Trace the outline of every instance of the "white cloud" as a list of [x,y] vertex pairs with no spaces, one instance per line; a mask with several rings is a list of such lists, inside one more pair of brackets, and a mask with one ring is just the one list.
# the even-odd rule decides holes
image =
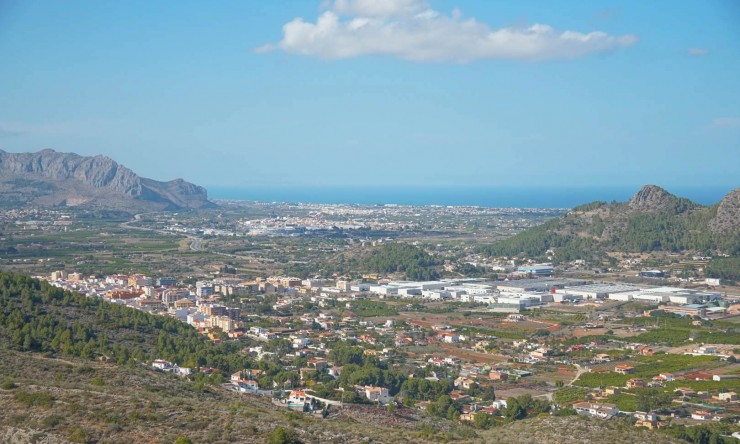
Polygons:
[[707,49],[703,48],[688,48],[687,53],[692,56],[704,56],[708,54],[709,52]]
[[420,12],[428,8],[426,1],[412,0],[335,0],[331,8],[335,12],[340,15],[350,16],[371,17],[381,17],[406,16]]
[[313,24],[298,17],[283,26],[283,38],[279,43],[265,45],[254,50],[260,53],[278,49],[288,53],[319,57],[325,59],[339,59],[370,55],[390,56],[406,60],[421,62],[466,62],[489,59],[527,60],[531,61],[544,60],[570,59],[597,53],[604,53],[635,44],[638,38],[633,35],[613,36],[599,31],[584,33],[568,30],[561,31],[544,24],[494,29],[474,18],[463,18],[458,9],[447,15],[429,8],[426,2],[417,0],[334,0]]

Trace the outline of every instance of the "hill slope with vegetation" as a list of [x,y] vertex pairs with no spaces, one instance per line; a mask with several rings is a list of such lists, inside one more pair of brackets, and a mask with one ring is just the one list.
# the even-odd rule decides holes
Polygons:
[[[563,442],[560,430],[552,427],[581,427],[584,441],[593,443],[634,442],[676,443],[667,436],[620,425],[574,417],[524,419],[485,430],[475,429],[446,419],[446,411],[439,411],[432,416],[419,414],[415,409],[400,404],[395,410],[366,405],[355,405],[329,409],[327,418],[287,411],[266,398],[227,391],[220,386],[221,375],[257,364],[238,351],[238,341],[215,346],[186,324],[64,291],[32,278],[0,272],[0,398],[4,408],[0,420],[0,441],[11,443],[41,442],[52,443],[131,443],[190,443],[269,442],[282,443],[345,442],[413,443],[438,442]],[[341,374],[347,385],[374,383],[388,385],[414,399],[437,387],[423,379],[409,379],[394,370],[375,367],[356,346],[336,346],[330,356],[346,370]],[[156,357],[197,365],[218,366],[222,372],[206,384],[199,373],[186,378],[153,371],[146,363]],[[521,432],[522,422],[531,425]]]
[[694,251],[709,255],[720,253],[736,256],[740,256],[740,215],[737,202],[740,197],[740,189],[733,190],[720,203],[710,206],[702,206],[684,198],[677,197],[654,185],[644,187],[627,202],[594,202],[576,207],[565,216],[551,220],[542,225],[525,231],[498,243],[479,247],[477,251],[493,256],[509,256],[544,257],[548,251],[554,251],[553,259],[555,263],[581,259],[596,261],[604,258],[606,251],[640,252],[661,251]]
[[[684,442],[661,433],[635,428],[628,424],[576,417],[540,417],[518,421],[488,430],[475,430],[441,418],[426,422],[415,420],[407,407],[391,412],[371,406],[343,408],[341,412],[331,411],[328,419],[288,411],[271,403],[268,399],[250,395],[241,395],[214,388],[199,389],[193,383],[139,366],[127,367],[75,358],[54,358],[35,353],[0,350],[0,400],[3,404],[3,413],[0,417],[0,442],[15,444],[32,442],[56,444],[81,443],[237,443],[437,443],[453,441],[463,443],[580,443],[607,444],[643,442],[674,444]],[[574,431],[567,440],[562,437],[565,430]]]
[[235,352],[239,350],[236,344],[214,344],[190,326],[176,319],[152,315],[133,309],[63,290],[32,278],[12,273],[0,273],[0,337],[5,338],[4,346],[13,350],[41,352],[92,359],[103,357],[122,365],[141,363],[160,358],[169,360],[187,367],[206,366],[219,368],[225,371],[241,369],[248,363],[247,356]]

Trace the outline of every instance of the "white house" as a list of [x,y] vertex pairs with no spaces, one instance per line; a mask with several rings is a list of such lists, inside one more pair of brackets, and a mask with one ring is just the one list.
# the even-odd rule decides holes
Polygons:
[[170,362],[165,360],[157,359],[152,363],[152,367],[159,370],[166,371],[170,369],[171,369],[173,364]]
[[297,407],[304,408],[307,403],[309,402],[309,398],[306,393],[300,390],[295,390],[290,392],[288,399],[288,407]]
[[365,395],[367,399],[373,402],[378,402],[381,404],[386,404],[392,400],[392,399],[387,388],[383,387],[365,386],[364,389]]
[[619,414],[619,409],[613,404],[603,403],[580,402],[572,405],[578,414],[583,415],[607,419]]

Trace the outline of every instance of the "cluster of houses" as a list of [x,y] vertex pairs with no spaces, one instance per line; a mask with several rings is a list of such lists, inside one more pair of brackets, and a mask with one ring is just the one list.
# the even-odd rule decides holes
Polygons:
[[[656,302],[689,309],[719,299],[719,294],[663,287],[641,288],[620,284],[591,284],[579,280],[546,278],[491,282],[474,279],[415,282],[378,280],[377,285],[341,280],[333,281],[277,276],[251,281],[229,278],[202,280],[188,286],[166,277],[155,279],[142,275],[114,275],[98,278],[57,271],[47,278],[53,285],[160,315],[173,317],[194,327],[215,341],[227,334],[230,339],[251,339],[250,345],[244,349],[258,360],[272,356],[283,363],[305,357],[306,366],[294,369],[297,379],[260,387],[261,371],[246,369],[230,375],[230,385],[234,391],[266,395],[291,390],[285,401],[289,407],[309,408],[319,402],[334,402],[313,396],[310,384],[325,377],[338,378],[344,370],[329,360],[330,342],[351,341],[364,349],[364,353],[382,361],[394,358],[404,347],[451,346],[486,352],[496,339],[489,335],[464,332],[446,325],[436,325],[416,319],[383,319],[372,321],[353,314],[359,300],[371,298],[414,298],[424,300],[454,300],[484,304],[488,310],[511,313],[503,322],[530,322],[519,310],[547,303],[587,300],[597,301],[607,299]],[[466,361],[452,353],[421,354],[413,357],[411,363],[427,369],[424,378],[439,381],[437,374],[454,374],[454,387],[448,395],[462,407],[462,421],[473,420],[477,414],[492,414],[506,406],[505,396],[484,405],[467,394],[474,385],[484,388],[492,384],[509,384],[531,375],[532,364],[565,364],[581,351],[605,348],[604,342],[557,347],[541,337],[507,342],[513,362],[498,366],[483,365]],[[227,306],[220,299],[224,296],[238,296],[244,301],[253,301],[265,294],[272,295],[274,313],[258,324],[248,323],[240,308]],[[604,398],[577,403],[573,407],[579,414],[608,419],[619,413],[619,409]],[[356,393],[374,403],[385,404],[393,400],[387,387],[356,386]],[[659,372],[653,379],[630,378],[625,388],[659,387],[678,378],[671,373]],[[189,376],[195,370],[157,359],[152,365],[154,369],[182,376]],[[656,352],[647,345],[622,343],[618,346],[636,355],[649,356]],[[652,412],[637,412],[639,424],[658,428],[660,422]],[[722,357],[727,351],[703,345],[689,353]],[[600,352],[590,358],[593,364],[611,363],[612,355]],[[716,402],[731,403],[738,401],[733,391],[716,395]],[[636,370],[628,364],[618,363],[611,370],[629,376]],[[285,341],[291,349],[278,352],[267,345],[277,339]],[[308,311],[301,308],[308,301],[320,309]],[[718,413],[710,412],[702,418],[719,418]],[[336,310],[323,310],[337,307],[344,309],[340,316]],[[429,402],[421,401],[417,406],[424,409]],[[203,373],[213,369],[196,369]]]

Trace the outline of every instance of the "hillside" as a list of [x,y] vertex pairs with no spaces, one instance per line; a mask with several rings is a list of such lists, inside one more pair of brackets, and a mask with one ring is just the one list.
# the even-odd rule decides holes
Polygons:
[[733,190],[720,202],[711,206],[702,206],[687,199],[678,197],[655,185],[647,185],[637,192],[629,201],[609,203],[598,201],[576,207],[565,216],[552,220],[493,245],[479,247],[479,251],[495,256],[515,256],[542,257],[549,250],[554,250],[554,263],[577,259],[601,259],[606,251],[644,252],[655,251],[693,251],[710,254],[720,252],[737,256],[740,252],[740,189]]
[[4,207],[15,207],[31,204],[43,206],[79,206],[130,211],[172,210],[186,208],[205,208],[214,206],[207,198],[206,189],[180,179],[164,182],[143,178],[124,166],[105,156],[86,157],[71,153],[59,153],[49,148],[35,153],[10,153],[0,150],[0,200]]
[[[230,392],[221,387],[222,375],[243,368],[269,368],[272,364],[264,361],[254,362],[238,350],[241,346],[214,345],[185,324],[67,292],[30,278],[10,273],[0,273],[0,400],[4,408],[0,420],[0,442],[14,443],[172,443],[182,436],[194,443],[261,442],[349,443],[504,442],[508,443],[551,442],[597,443],[636,442],[677,443],[668,436],[635,428],[625,424],[572,417],[527,419],[486,430],[477,430],[443,418],[424,415],[413,409],[401,405],[392,411],[369,405],[354,405],[330,409],[327,418],[292,412],[272,403],[269,398]],[[146,365],[155,356],[190,365],[218,366],[221,371],[207,377],[200,372],[184,378],[153,371]],[[561,430],[578,430],[578,436],[564,441]]]
[[[482,442],[516,444],[521,443],[583,443],[604,444],[646,442],[676,444],[683,442],[663,434],[618,423],[574,417],[549,417],[520,421],[490,430],[473,430],[436,417],[434,423],[420,422],[408,408],[392,413],[371,406],[343,408],[341,412],[332,411],[327,419],[288,411],[271,403],[268,398],[237,394],[214,387],[198,388],[190,382],[140,367],[121,367],[111,364],[73,359],[61,359],[33,353],[14,352],[0,349],[0,401],[3,405],[3,413],[0,417],[0,442],[11,444],[43,443],[50,444],[83,443],[174,443],[181,435],[196,443],[241,443],[292,442],[275,440],[281,428],[302,443],[355,443],[366,442],[387,443]],[[567,439],[562,436],[565,430],[574,431]]]
[[223,345],[214,345],[190,326],[174,319],[151,315],[137,310],[72,293],[28,277],[10,273],[0,273],[0,334],[4,347],[16,350],[49,353],[93,359],[104,357],[121,365],[135,364],[160,358],[177,362],[184,366],[210,366],[229,371],[243,368],[250,363],[245,355],[237,353],[239,347],[230,347],[228,343]]

